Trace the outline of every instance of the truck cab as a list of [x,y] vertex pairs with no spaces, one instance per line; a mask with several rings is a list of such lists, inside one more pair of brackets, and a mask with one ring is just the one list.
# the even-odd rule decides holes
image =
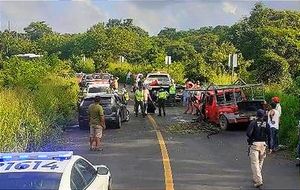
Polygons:
[[[255,119],[257,109],[263,109],[264,102],[264,95],[254,98],[254,92],[253,88],[260,87],[257,85],[245,85],[241,86],[237,85],[238,86],[216,87],[206,90],[205,97],[202,102],[203,102],[203,106],[205,117],[208,121],[215,124],[220,125],[221,129],[226,130],[230,125],[235,124],[248,124],[251,120]],[[250,95],[246,93],[246,92],[250,92]]]

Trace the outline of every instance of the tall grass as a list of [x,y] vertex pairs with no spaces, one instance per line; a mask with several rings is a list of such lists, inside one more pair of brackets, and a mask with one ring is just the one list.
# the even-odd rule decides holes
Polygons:
[[[58,59],[52,58],[47,58],[39,60],[29,61],[19,60],[14,58],[5,63],[3,68],[0,72],[0,79],[1,83],[4,87],[0,88],[0,152],[32,150],[38,150],[60,129],[54,126],[65,124],[69,120],[73,118],[76,112],[77,98],[79,90],[76,79],[71,76],[69,67]],[[33,74],[40,71],[41,73]]]
[[36,139],[35,143],[36,142],[40,142],[40,138],[46,130],[45,129],[46,125],[37,112],[34,107],[32,101],[33,97],[29,94],[23,90],[5,90],[1,89],[0,92],[0,151],[21,151],[26,149],[31,139]]

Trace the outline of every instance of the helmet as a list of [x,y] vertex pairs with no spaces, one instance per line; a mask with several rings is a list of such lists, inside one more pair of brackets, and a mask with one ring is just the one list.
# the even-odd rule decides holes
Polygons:
[[272,98],[272,101],[276,103],[279,103],[280,101],[279,97],[276,96]]

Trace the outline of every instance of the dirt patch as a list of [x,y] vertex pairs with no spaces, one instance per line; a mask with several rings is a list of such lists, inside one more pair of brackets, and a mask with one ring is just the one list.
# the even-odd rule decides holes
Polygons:
[[214,125],[204,122],[178,122],[180,123],[173,124],[168,126],[166,129],[167,132],[175,134],[183,134],[181,135],[188,134],[195,134],[206,133],[208,139],[211,135],[215,135],[221,132],[221,129],[218,127]]

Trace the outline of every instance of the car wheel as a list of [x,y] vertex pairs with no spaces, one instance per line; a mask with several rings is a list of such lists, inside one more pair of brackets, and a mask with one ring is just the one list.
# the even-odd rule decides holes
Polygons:
[[117,119],[116,129],[117,127],[118,129],[121,128],[122,123],[122,119],[120,115],[119,115]]
[[80,130],[87,130],[88,128],[88,127],[84,125],[80,125],[79,123],[79,126]]
[[229,124],[227,118],[223,115],[221,115],[219,119],[220,128],[223,130],[227,130],[229,126]]
[[127,123],[130,119],[130,114],[129,110],[126,110],[125,122],[126,121]]

